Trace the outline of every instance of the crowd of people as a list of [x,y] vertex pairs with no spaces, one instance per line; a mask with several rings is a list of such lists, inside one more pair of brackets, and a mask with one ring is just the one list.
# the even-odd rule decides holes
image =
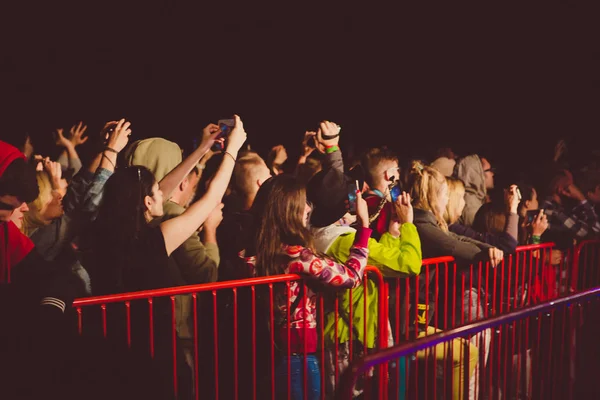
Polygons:
[[[58,128],[54,134],[60,154],[56,160],[39,153],[34,139],[24,134],[0,146],[0,271],[3,348],[14,354],[8,381],[23,397],[58,385],[63,394],[81,390],[96,395],[112,393],[110,388],[85,379],[57,377],[62,369],[52,367],[73,342],[66,343],[71,303],[76,298],[291,273],[303,275],[308,283],[305,292],[299,282],[290,283],[288,296],[277,296],[275,336],[281,348],[290,349],[292,356],[277,359],[277,392],[291,391],[293,399],[303,399],[304,361],[308,364],[308,399],[319,399],[322,391],[335,393],[335,373],[348,367],[349,353],[363,348],[350,343],[350,337],[371,349],[376,348],[377,287],[369,280],[367,295],[361,283],[367,264],[377,267],[385,277],[419,276],[423,258],[453,255],[460,267],[483,261],[495,267],[519,245],[556,242],[552,263],[558,266],[565,250],[578,241],[600,235],[600,221],[595,209],[600,202],[600,171],[591,159],[586,168],[570,171],[563,161],[564,143],[558,144],[554,158],[549,155],[543,175],[504,176],[506,187],[495,187],[495,172],[490,159],[476,153],[460,157],[443,148],[435,160],[401,160],[387,147],[369,148],[352,159],[344,158],[342,128],[333,122],[322,120],[317,131],[306,132],[301,141],[301,156],[292,163],[284,146],[276,145],[265,158],[243,146],[247,138],[242,120],[235,115],[233,128],[209,123],[203,130],[198,146],[184,156],[180,145],[160,137],[131,141],[132,125],[128,120],[110,121],[89,144],[84,123],[75,124],[68,133]],[[369,312],[357,306],[351,318],[330,312],[324,318],[326,364],[321,366],[315,354],[318,348],[316,295],[335,289],[342,311],[366,296]],[[176,296],[177,337],[182,359],[193,371],[189,341],[194,337],[191,296]],[[471,344],[470,376],[465,378],[459,349],[455,353],[452,397],[459,398],[468,378],[470,398],[475,391],[475,368],[480,352],[489,353],[489,333]],[[461,313],[484,316],[478,290],[468,287]],[[410,330],[412,339],[437,331],[430,322],[435,310],[426,309],[429,319]],[[138,395],[145,385],[148,397],[167,395],[143,380],[131,379],[130,385]],[[170,325],[170,304],[155,303],[156,324]],[[103,365],[111,351],[98,351],[88,357]],[[169,361],[172,350],[157,347],[155,359]],[[181,396],[193,391],[182,367]],[[25,385],[27,377],[48,375],[41,385]],[[93,155],[82,161],[77,150],[88,146]],[[406,333],[389,329],[389,344]],[[287,388],[288,365],[291,364],[291,388]],[[159,376],[164,370],[144,371]],[[323,372],[327,387],[320,387]]]

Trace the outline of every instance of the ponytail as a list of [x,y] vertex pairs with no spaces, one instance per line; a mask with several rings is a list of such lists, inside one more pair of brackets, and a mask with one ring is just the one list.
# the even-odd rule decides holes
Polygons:
[[407,187],[413,200],[414,207],[433,213],[439,226],[443,231],[448,232],[448,227],[444,217],[443,213],[438,210],[439,195],[442,187],[446,181],[445,177],[441,173],[435,169],[425,165],[419,161],[413,161],[411,164],[409,175],[408,173]]

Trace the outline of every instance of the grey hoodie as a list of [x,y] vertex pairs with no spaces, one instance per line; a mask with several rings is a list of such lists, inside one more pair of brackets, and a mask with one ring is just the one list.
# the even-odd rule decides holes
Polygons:
[[465,183],[465,207],[458,223],[467,226],[472,226],[476,214],[479,209],[485,202],[486,194],[485,178],[482,164],[480,158],[476,155],[469,155],[459,160],[455,168],[455,175]]

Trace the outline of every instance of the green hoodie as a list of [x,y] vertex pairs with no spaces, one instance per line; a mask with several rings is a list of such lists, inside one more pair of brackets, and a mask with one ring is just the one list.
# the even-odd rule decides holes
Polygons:
[[[422,259],[421,244],[415,225],[411,223],[406,223],[401,225],[401,234],[399,238],[394,238],[390,233],[384,233],[379,241],[371,238],[368,243],[369,252],[368,265],[377,267],[384,277],[405,277],[417,275],[421,272]],[[339,262],[345,262],[349,256],[351,247],[354,241],[355,230],[347,227],[331,225],[324,228],[312,228],[316,249],[326,254]],[[374,348],[377,329],[378,308],[378,286],[373,280],[368,280],[367,307],[367,336],[366,343],[369,348]],[[358,334],[358,339],[365,344],[364,331],[364,286],[362,285],[352,290],[354,337]],[[338,343],[348,342],[350,337],[348,322],[350,304],[350,290],[346,290],[339,299],[338,327],[337,331]],[[335,312],[330,312],[325,317],[324,333],[326,344],[331,347],[335,342]]]

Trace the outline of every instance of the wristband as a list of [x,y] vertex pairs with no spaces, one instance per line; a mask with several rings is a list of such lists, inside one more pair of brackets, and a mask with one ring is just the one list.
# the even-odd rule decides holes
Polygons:
[[105,147],[104,151],[107,151],[112,152],[116,154],[120,153],[119,152],[107,146],[108,147]]
[[236,158],[230,153],[226,151],[223,153],[227,155],[230,157],[231,157],[235,164],[236,161]]
[[326,153],[329,154],[333,153],[337,151],[339,151],[339,147],[337,145],[333,145],[331,146],[326,146]]
[[537,235],[532,235],[532,243],[535,244],[540,244],[541,242],[541,237]]

